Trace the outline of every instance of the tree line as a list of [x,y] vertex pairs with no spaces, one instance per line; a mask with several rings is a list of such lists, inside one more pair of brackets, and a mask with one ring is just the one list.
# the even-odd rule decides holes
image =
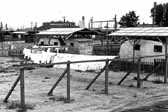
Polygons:
[[[163,3],[165,4],[157,4],[153,7],[151,9],[151,17],[155,19],[153,19],[153,24],[157,26],[164,27],[168,26],[168,3]],[[121,27],[136,27],[140,24],[139,19],[139,15],[138,17],[135,11],[130,11],[121,17],[119,22],[117,23],[119,23]]]
[[166,4],[159,4],[155,6],[155,9],[154,6],[151,10],[151,16],[154,17],[154,24],[158,26],[164,26],[162,27],[168,26],[168,3],[164,3]]

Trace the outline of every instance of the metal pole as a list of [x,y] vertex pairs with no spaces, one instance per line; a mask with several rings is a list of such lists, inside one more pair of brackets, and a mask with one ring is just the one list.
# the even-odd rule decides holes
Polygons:
[[70,103],[70,61],[68,61],[67,64],[67,103]]
[[24,84],[24,68],[21,68],[20,71],[20,88],[21,102],[21,106],[22,110],[25,110],[25,97]]
[[108,81],[109,75],[108,77],[109,67],[109,60],[107,58],[106,62],[105,75],[105,94],[108,94]]

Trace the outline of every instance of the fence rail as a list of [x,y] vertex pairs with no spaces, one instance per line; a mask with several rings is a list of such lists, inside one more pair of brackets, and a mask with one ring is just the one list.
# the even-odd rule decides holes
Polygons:
[[[63,78],[65,75],[66,73],[67,75],[67,102],[70,103],[70,79],[71,81],[70,74],[70,68],[71,64],[78,63],[95,62],[105,62],[105,66],[104,67],[92,80],[86,88],[87,89],[89,89],[91,86],[102,73],[105,72],[105,81],[104,85],[105,90],[105,94],[108,94],[108,88],[109,82],[108,84],[109,76],[108,78],[109,73],[109,69],[110,63],[108,62],[113,61],[111,62],[117,61],[121,61],[121,59],[106,59],[94,60],[76,61],[70,61],[62,62],[47,64],[31,64],[27,63],[27,59],[25,59],[23,64],[23,62],[17,67],[20,69],[20,73],[18,77],[13,85],[9,91],[7,95],[4,100],[4,102],[7,102],[8,99],[12,93],[12,92],[20,80],[20,86],[21,94],[20,92],[21,100],[21,107],[23,111],[25,108],[25,99],[24,82],[24,69],[26,69],[28,67],[33,67],[31,66],[38,67],[43,67],[52,66],[58,64],[66,64],[67,66],[65,70],[60,77],[53,86],[48,93],[48,95],[52,95],[52,93],[55,88],[58,84]],[[156,57],[163,56],[167,57],[168,55],[157,55],[153,56],[151,56],[137,57],[133,58],[139,60],[135,62],[130,66],[137,66],[133,68],[136,68],[137,78],[137,87],[140,88],[141,86],[141,82],[143,81],[141,78],[141,71],[146,67],[144,67],[142,62],[140,61],[144,58]],[[165,64],[165,68],[161,70],[165,71],[164,73],[165,75],[164,79],[165,83],[167,82],[167,73],[166,71],[168,71],[167,68],[167,63],[166,59],[164,60],[155,60],[154,65],[154,67],[157,66],[157,69],[160,67],[164,67]],[[120,85],[130,74],[132,71],[132,69],[130,67],[127,73],[121,80],[118,84]],[[150,72],[150,74],[146,76],[148,77],[152,74]],[[152,69],[152,73],[154,70],[155,69]],[[133,59],[131,58],[126,58],[129,59]],[[124,65],[122,64],[121,64],[122,66]],[[128,64],[127,66],[129,66]],[[159,66],[158,68],[158,64]]]

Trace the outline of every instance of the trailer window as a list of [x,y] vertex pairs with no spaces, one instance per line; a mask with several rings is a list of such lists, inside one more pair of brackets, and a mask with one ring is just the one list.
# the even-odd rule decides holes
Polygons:
[[40,45],[44,45],[44,43],[45,42],[41,41]]
[[54,45],[58,45],[58,42],[54,42]]
[[140,46],[141,45],[138,44],[134,45],[134,50],[140,50]]
[[70,46],[73,47],[74,47],[74,43],[70,43]]
[[162,52],[162,46],[158,45],[154,45],[154,52]]

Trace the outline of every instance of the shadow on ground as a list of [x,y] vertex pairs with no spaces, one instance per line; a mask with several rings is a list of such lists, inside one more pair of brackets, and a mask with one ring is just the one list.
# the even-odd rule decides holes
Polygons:
[[133,109],[130,109],[122,111],[123,112],[168,112],[168,100],[164,101],[161,101],[150,106],[145,106]]

